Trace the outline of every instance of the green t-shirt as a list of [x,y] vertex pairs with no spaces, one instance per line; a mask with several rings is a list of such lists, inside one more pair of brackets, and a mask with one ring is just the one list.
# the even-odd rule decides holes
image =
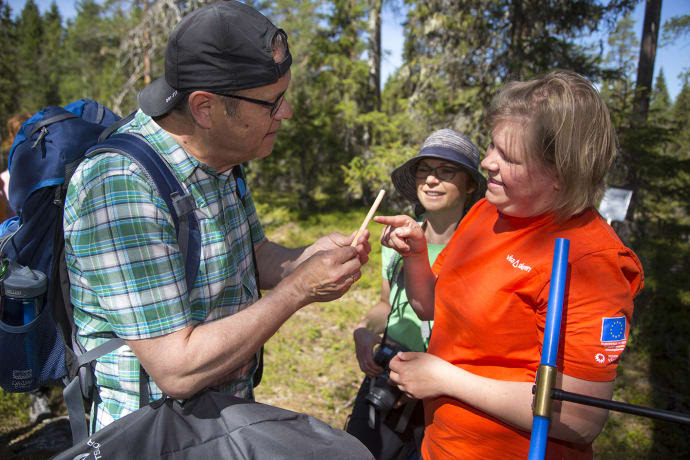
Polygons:
[[[391,289],[389,300],[392,309],[387,324],[387,337],[413,351],[423,352],[427,349],[433,321],[421,321],[409,304],[404,287],[404,275],[400,273],[402,266],[402,259],[395,250],[382,246],[382,276],[390,281]],[[430,264],[431,266],[445,245],[439,244],[427,244]]]

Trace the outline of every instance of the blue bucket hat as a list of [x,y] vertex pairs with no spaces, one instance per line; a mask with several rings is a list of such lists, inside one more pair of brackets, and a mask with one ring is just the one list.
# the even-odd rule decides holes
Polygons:
[[417,188],[414,172],[418,162],[424,158],[441,159],[452,163],[462,168],[474,181],[477,189],[468,197],[467,208],[471,206],[485,195],[486,187],[486,180],[479,170],[480,154],[478,147],[465,136],[450,129],[442,129],[432,133],[424,142],[419,153],[392,172],[391,179],[397,191],[414,205],[416,209],[422,206],[417,197]]
[[486,180],[479,171],[479,148],[465,136],[450,129],[441,129],[433,132],[425,141],[419,153],[394,170],[391,177],[396,190],[409,201],[415,205],[415,209],[421,207],[417,194],[417,183],[414,176],[414,172],[418,162],[424,158],[431,158],[448,161],[461,167],[474,181],[476,188],[467,199],[467,209],[484,196],[486,192]]

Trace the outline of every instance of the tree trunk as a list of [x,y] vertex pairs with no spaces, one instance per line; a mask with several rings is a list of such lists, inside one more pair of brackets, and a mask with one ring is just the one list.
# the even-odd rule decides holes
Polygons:
[[510,80],[521,80],[525,77],[524,72],[525,65],[524,46],[523,42],[524,38],[527,34],[527,26],[523,9],[523,4],[522,0],[515,0],[511,2],[512,6],[510,25],[510,42],[508,46],[513,57],[510,61],[507,78]]
[[370,36],[369,57],[369,84],[371,92],[373,96],[373,110],[380,111],[381,107],[381,56],[382,52],[381,37],[381,26],[382,0],[371,0],[371,7],[369,15],[369,32]]
[[[143,56],[143,62],[144,66],[143,73],[144,84],[146,85],[150,84],[152,80],[151,71],[151,60],[150,56],[151,50],[151,41],[150,34],[148,30],[144,31]],[[142,0],[142,8],[144,13],[143,16],[145,17],[149,7],[149,0]]]
[[631,121],[633,126],[641,126],[646,122],[649,108],[651,92],[653,81],[654,64],[660,25],[660,17],[662,0],[648,0],[646,4],[641,44],[640,51],[636,84],[636,92],[633,105],[634,108]]

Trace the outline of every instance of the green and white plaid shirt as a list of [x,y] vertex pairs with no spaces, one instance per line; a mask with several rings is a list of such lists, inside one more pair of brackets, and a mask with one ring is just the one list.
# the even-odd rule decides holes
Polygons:
[[[125,156],[115,153],[105,153],[83,161],[75,173],[68,188],[64,212],[65,254],[71,285],[71,295],[79,341],[88,349],[92,349],[116,335],[127,340],[151,338],[171,333],[192,325],[229,316],[251,305],[258,297],[253,265],[251,238],[255,245],[265,238],[248,189],[244,206],[237,196],[235,179],[230,171],[220,174],[193,158],[148,116],[139,111],[133,120],[119,130],[141,134],[166,161],[195,200],[201,231],[201,257],[198,275],[190,292],[186,288],[183,259],[180,254],[173,223],[166,204],[153,188],[140,168]],[[97,395],[92,412],[92,430],[96,430],[139,408],[139,364],[130,348],[125,346],[98,359],[96,366]],[[231,383],[220,388],[237,396],[253,399],[252,378],[257,362],[253,359],[234,372]],[[149,387],[152,400],[161,397],[160,389],[151,380]]]

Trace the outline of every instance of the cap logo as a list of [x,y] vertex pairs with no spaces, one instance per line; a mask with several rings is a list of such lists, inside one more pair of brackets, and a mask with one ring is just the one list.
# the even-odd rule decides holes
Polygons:
[[176,89],[172,94],[167,97],[165,101],[167,103],[169,103],[171,99],[172,99],[177,96],[178,91]]

